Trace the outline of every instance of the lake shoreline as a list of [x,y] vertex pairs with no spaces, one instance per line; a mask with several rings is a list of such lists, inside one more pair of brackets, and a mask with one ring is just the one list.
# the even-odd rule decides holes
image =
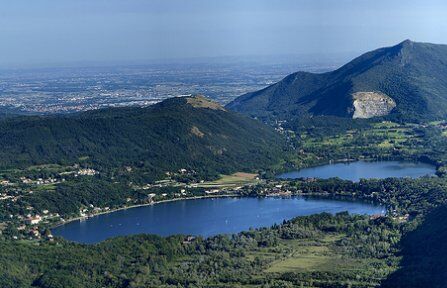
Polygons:
[[[196,196],[175,198],[156,201],[149,203],[133,204],[135,205],[125,206],[104,211],[87,216],[82,216],[71,218],[62,222],[59,222],[49,228],[51,230],[72,222],[85,220],[94,217],[129,209],[171,202],[187,200],[194,200],[211,198],[234,197],[250,197],[250,196],[238,194],[239,193],[228,193],[226,194],[216,194]],[[363,159],[359,160],[353,159],[337,159],[339,160],[329,161],[328,165],[347,164],[351,164],[359,162],[369,163],[380,162],[388,162],[383,160],[373,159]],[[282,197],[305,196],[328,196],[329,193],[295,193],[291,195],[265,195],[262,197]],[[292,171],[280,174],[276,176],[276,179],[282,181],[288,181],[299,178],[283,178],[279,176],[293,172],[297,172],[305,169],[322,167],[326,165],[318,165],[316,166],[312,166],[300,169],[301,170]],[[433,166],[436,172],[436,166],[432,164],[428,163],[424,161],[417,161],[410,161],[416,163],[420,163]],[[400,160],[391,160],[397,162],[405,162],[406,160],[398,159]],[[352,195],[338,195],[343,196],[352,197]],[[347,179],[350,181],[356,182],[357,181]],[[432,175],[436,175],[435,173]]]
[[[322,193],[295,193],[289,196],[281,195],[268,195],[259,196],[226,194],[222,195],[207,195],[203,197],[189,197],[185,199],[168,199],[163,202],[159,201],[153,204],[171,202],[166,205],[137,205],[142,209],[132,209],[127,212],[121,212],[116,216],[103,216],[85,221],[76,221],[53,230],[53,235],[64,238],[69,241],[86,244],[95,244],[112,237],[139,234],[152,234],[164,237],[172,235],[193,235],[207,237],[223,234],[234,234],[251,229],[255,229],[272,226],[297,217],[323,213],[337,214],[343,212],[362,215],[386,215],[385,207],[377,203],[354,197],[327,197]],[[191,199],[198,201],[182,201]]]
[[150,203],[145,203],[132,205],[108,210],[109,211],[104,211],[87,216],[82,216],[71,218],[65,221],[57,223],[57,224],[50,227],[50,230],[54,229],[69,223],[77,221],[84,220],[107,214],[116,212],[129,209],[154,205],[172,202],[178,201],[189,200],[195,200],[212,198],[233,197],[245,197],[238,194],[218,194],[214,195],[207,195],[187,197],[182,197],[176,198],[157,201]]
[[166,203],[190,200],[210,199],[217,198],[227,198],[231,197],[238,198],[282,198],[305,197],[320,197],[337,199],[344,198],[348,198],[351,200],[358,200],[365,201],[365,203],[374,204],[381,206],[385,204],[379,202],[373,201],[370,199],[360,197],[356,197],[350,193],[344,194],[334,194],[327,192],[316,192],[312,193],[295,193],[288,195],[277,194],[273,194],[253,196],[237,194],[223,194],[209,195],[186,197],[182,197],[173,199],[169,199],[157,201],[150,203],[138,204],[122,207],[101,212],[88,216],[81,216],[69,219],[63,222],[60,222],[54,225],[49,228],[51,230],[70,223],[77,221],[85,220],[99,216],[114,213],[119,211],[149,206]]
[[386,159],[381,158],[369,157],[359,157],[357,158],[341,158],[333,160],[332,159],[328,160],[328,159],[317,161],[309,165],[305,165],[301,167],[298,167],[293,170],[288,170],[280,169],[276,171],[277,175],[275,177],[279,175],[285,174],[290,172],[299,171],[305,169],[314,168],[327,165],[342,164],[342,163],[347,164],[351,164],[357,162],[380,162],[387,161],[406,162],[421,163],[430,165],[434,166],[437,172],[440,164],[420,156],[417,160],[411,157],[386,157]]
[[[323,179],[338,178],[349,181],[357,182],[363,179],[372,179],[376,178],[380,179],[389,178],[417,178],[427,176],[436,176],[437,170],[437,166],[425,161],[413,160],[414,161],[404,160],[377,160],[365,159],[352,161],[352,159],[341,159],[322,165],[310,166],[278,174],[274,177],[281,180],[291,180],[303,178],[314,178]],[[370,172],[365,173],[366,170]]]

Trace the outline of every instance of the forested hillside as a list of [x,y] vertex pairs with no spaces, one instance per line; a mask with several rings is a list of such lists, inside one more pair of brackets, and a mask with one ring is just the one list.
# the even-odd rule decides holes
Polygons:
[[282,139],[273,129],[259,122],[229,111],[203,97],[190,97],[186,98],[174,98],[146,108],[118,108],[93,111],[67,116],[17,117],[0,120],[0,168],[23,167],[31,165],[51,163],[70,164],[80,163],[101,170],[119,167],[128,167],[142,170],[148,178],[155,178],[169,171],[177,171],[183,168],[207,175],[257,169],[274,164],[280,156]]
[[403,238],[401,244],[402,248],[401,257],[402,255],[401,268],[388,277],[381,286],[385,288],[429,287],[438,288],[445,287],[445,276],[447,273],[446,259],[447,261],[447,246],[445,242],[447,235],[447,208],[445,205],[434,209],[427,216],[422,224],[416,229],[408,234]]

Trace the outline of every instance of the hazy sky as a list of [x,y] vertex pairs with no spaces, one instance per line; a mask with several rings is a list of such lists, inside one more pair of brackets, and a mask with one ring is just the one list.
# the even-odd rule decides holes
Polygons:
[[362,52],[382,46],[392,45],[408,38],[416,41],[447,43],[447,0],[441,0],[270,0],[53,0],[0,0],[0,65],[15,64],[45,64],[86,61],[131,61],[147,59],[157,59],[249,55],[320,54],[354,52]]

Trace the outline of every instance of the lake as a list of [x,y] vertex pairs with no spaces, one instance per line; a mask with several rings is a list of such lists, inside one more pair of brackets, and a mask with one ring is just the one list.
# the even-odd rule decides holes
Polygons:
[[111,237],[144,233],[155,234],[165,236],[176,234],[199,235],[206,237],[220,234],[237,233],[251,228],[268,227],[274,224],[299,216],[309,215],[323,212],[334,213],[345,211],[356,214],[378,214],[386,212],[384,207],[366,202],[348,200],[339,200],[327,198],[303,197],[279,198],[270,197],[266,198],[255,198],[247,197],[243,198],[223,197],[168,202],[122,210],[107,214],[104,214],[81,221],[74,221],[52,229],[53,234],[75,242],[88,243],[96,243]]
[[435,175],[436,167],[432,165],[420,162],[392,161],[378,161],[374,162],[362,161],[356,161],[358,162],[345,163],[329,164],[315,167],[307,168],[296,171],[289,172],[278,175],[277,178],[284,179],[311,178],[319,178],[326,179],[334,177],[338,177],[345,180],[358,181],[363,178],[365,179],[378,178],[378,179],[392,177],[407,177],[416,178],[428,175]]

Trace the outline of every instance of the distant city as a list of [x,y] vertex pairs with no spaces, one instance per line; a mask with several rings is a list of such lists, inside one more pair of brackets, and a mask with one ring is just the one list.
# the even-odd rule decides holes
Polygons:
[[161,101],[167,98],[195,94],[203,94],[221,103],[225,104],[244,93],[257,90],[278,81],[290,73],[300,70],[312,72],[323,72],[335,69],[340,64],[328,62],[322,63],[300,64],[291,63],[283,64],[260,64],[248,62],[229,61],[229,63],[209,63],[205,64],[195,63],[114,66],[106,66],[61,68],[6,70],[0,71],[0,110],[1,114],[10,113],[37,114],[60,113],[67,113],[97,109],[108,107],[137,106],[147,106]]

